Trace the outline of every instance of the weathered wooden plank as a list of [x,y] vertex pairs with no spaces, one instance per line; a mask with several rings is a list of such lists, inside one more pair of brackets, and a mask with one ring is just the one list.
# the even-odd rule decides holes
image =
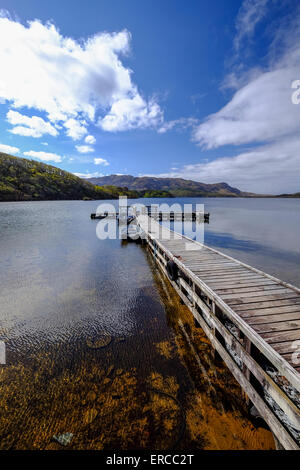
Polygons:
[[185,264],[186,267],[192,271],[198,273],[199,275],[207,273],[211,274],[213,276],[217,274],[221,275],[226,273],[230,274],[232,273],[237,274],[241,274],[242,271],[247,272],[243,269],[239,268],[235,266],[224,267],[220,266],[218,268],[214,268],[204,267],[201,265],[193,264],[195,265],[190,265],[182,260]]
[[274,300],[282,300],[293,299],[295,295],[296,294],[290,293],[282,293],[275,294],[269,295],[259,295],[251,297],[252,296],[244,297],[240,296],[233,298],[229,298],[221,297],[225,300],[226,300],[228,305],[233,307],[234,310],[234,305],[239,304],[247,304],[253,302],[271,301]]
[[[197,270],[189,270],[196,276],[204,283],[208,284],[217,283],[215,282],[220,283],[221,281],[230,283],[234,283],[236,285],[235,283],[241,281],[246,281],[250,282],[255,280],[256,279],[242,272],[235,272],[217,273],[213,275],[209,272],[204,273]],[[284,287],[282,286],[277,286],[280,287]]]
[[274,291],[276,292],[278,291],[283,292],[283,288],[285,292],[290,292],[290,290],[280,287],[274,283],[275,284],[264,286],[244,286],[232,287],[216,288],[214,289],[220,296],[224,298],[223,295],[226,294],[241,294],[253,292],[261,294],[261,292],[266,292],[270,293]]
[[247,280],[231,281],[226,281],[222,280],[218,281],[210,281],[208,285],[212,288],[226,288],[226,287],[230,288],[250,286],[266,286],[270,285],[279,286],[274,281],[264,280],[249,280],[245,279]]
[[183,258],[186,263],[187,266],[192,267],[196,265],[205,268],[212,268],[212,269],[220,267],[227,267],[236,266],[236,263],[231,262],[227,261],[221,261],[217,260],[213,262],[214,261],[204,261],[200,259],[199,258],[195,259],[186,260],[186,255],[184,255]]
[[229,301],[237,299],[247,299],[251,299],[252,297],[256,299],[265,295],[265,296],[270,298],[270,300],[278,298],[281,298],[282,295],[289,295],[292,297],[295,295],[291,290],[283,287],[278,286],[277,288],[271,290],[256,292],[240,292],[232,294],[231,293],[225,294],[227,293],[220,294],[221,298]]
[[277,332],[286,331],[288,337],[290,330],[293,330],[300,329],[300,320],[295,320],[293,321],[288,321],[276,322],[260,324],[252,324],[252,325],[256,332],[262,333]]
[[210,274],[213,275],[234,274],[248,274],[247,270],[243,268],[237,267],[239,266],[233,266],[235,267],[225,268],[209,269],[207,268],[195,267],[191,270],[196,273],[200,275]]
[[232,264],[221,264],[221,263],[214,265],[204,265],[203,263],[199,263],[199,261],[189,262],[187,262],[182,256],[182,259],[187,267],[193,271],[198,270],[196,271],[203,272],[214,272],[212,273],[219,271],[228,271],[239,269],[240,272],[242,270],[236,266]]
[[267,318],[271,317],[278,316],[278,318],[284,318],[287,314],[293,315],[297,315],[300,311],[300,305],[289,306],[264,308],[252,310],[247,310],[243,311],[235,310],[243,318],[249,323],[249,319],[254,322],[259,320],[261,316]]
[[283,322],[293,320],[300,320],[300,309],[299,311],[288,313],[274,314],[256,316],[252,316],[248,317],[244,316],[243,317],[248,324],[254,326],[252,325],[277,322]]
[[270,344],[283,342],[284,341],[291,341],[300,340],[300,329],[294,329],[296,330],[282,332],[274,333],[273,332],[269,333],[260,333],[262,337],[263,338]]
[[300,304],[300,298],[298,297],[293,297],[295,298],[284,299],[272,301],[264,301],[256,302],[245,304],[241,304],[235,305],[235,311],[239,313],[243,311],[247,311],[265,308],[275,307],[292,306],[296,306]]
[[[202,249],[202,250],[200,249],[196,250],[197,254],[197,259],[202,261],[205,262],[218,262],[222,261],[230,263],[234,262],[233,261],[224,259],[217,255],[206,252]],[[185,246],[185,241],[182,243],[181,241],[181,247],[174,248],[182,252],[187,259],[193,260],[193,255],[194,251],[192,251],[186,247]],[[169,245],[168,248],[170,248]]]
[[245,279],[252,280],[258,280],[258,276],[252,273],[248,274],[249,273],[242,274],[238,273],[240,274],[225,274],[227,275],[222,274],[218,274],[212,275],[213,274],[207,275],[202,275],[201,279],[206,282],[214,281],[223,279],[224,281],[237,280],[237,281],[242,280],[247,280]]
[[205,264],[205,262],[195,257],[195,258],[185,262],[187,264],[192,267],[196,267],[208,269],[212,271],[223,268],[226,269],[237,268],[241,270],[245,270],[247,272],[249,271],[245,268],[236,264],[237,263],[225,262],[218,262],[220,261],[213,263]]
[[[295,340],[290,340],[288,341],[284,341],[272,344],[272,348],[277,352],[283,357],[287,354],[291,353],[291,354],[295,352]],[[296,365],[292,362],[294,361],[288,361],[294,368],[295,366]]]
[[297,370],[300,368],[300,353],[297,353],[294,347],[293,352],[291,352],[282,354],[282,355],[285,359],[286,360],[293,365],[296,366],[298,365],[299,366],[294,368]]

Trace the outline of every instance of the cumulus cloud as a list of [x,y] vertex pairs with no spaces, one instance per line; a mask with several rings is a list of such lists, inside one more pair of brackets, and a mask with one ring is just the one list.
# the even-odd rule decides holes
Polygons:
[[106,159],[100,158],[94,158],[94,163],[95,165],[99,165],[108,166],[109,164],[109,163]]
[[82,138],[86,133],[87,135],[87,129],[83,123],[73,118],[71,118],[64,122],[64,126],[67,130],[66,132],[68,136],[72,138],[74,140],[78,140]]
[[85,141],[86,144],[90,144],[92,145],[96,143],[96,140],[94,136],[93,135],[89,135],[87,136],[86,136],[84,141]]
[[158,105],[153,99],[148,102],[140,94],[131,77],[132,73],[130,69],[124,66],[121,60],[122,56],[128,54],[130,49],[130,34],[127,30],[111,33],[98,33],[85,40],[78,41],[62,35],[54,24],[48,23],[44,24],[38,20],[31,21],[24,25],[8,17],[3,13],[0,17],[0,51],[1,63],[0,86],[0,100],[6,100],[14,109],[25,108],[38,110],[45,113],[51,122],[64,124],[68,135],[75,140],[86,135],[86,125],[82,122],[92,123],[99,122],[102,129],[118,131],[140,127],[152,127],[162,113]]
[[75,146],[78,152],[81,153],[85,154],[94,152],[94,148],[90,147],[92,146],[86,145],[77,145]]
[[9,154],[13,154],[18,153],[20,152],[19,148],[16,147],[3,144],[0,144],[0,152],[1,152]]
[[33,157],[31,158],[36,158],[43,161],[52,161],[58,163],[62,161],[62,157],[56,154],[47,152],[40,151],[36,151],[30,150],[32,151],[27,151],[23,153],[26,156]]
[[155,127],[161,124],[163,120],[162,112],[159,106],[155,101],[151,100],[148,103],[135,91],[133,96],[129,98],[123,98],[115,102],[112,106],[109,113],[104,118],[99,120],[99,125],[103,130],[112,132],[129,130],[135,128]]
[[33,137],[38,138],[45,134],[49,134],[53,136],[57,136],[58,132],[56,128],[49,123],[40,117],[36,116],[29,117],[20,113],[16,111],[10,110],[6,116],[8,122],[14,126],[10,131],[11,133],[24,136],[29,136]]

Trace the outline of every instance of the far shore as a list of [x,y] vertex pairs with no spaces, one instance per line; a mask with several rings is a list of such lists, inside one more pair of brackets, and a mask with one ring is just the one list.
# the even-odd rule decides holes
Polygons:
[[[220,196],[222,195],[216,196],[187,196],[179,197],[175,196],[163,197],[155,197],[147,198],[143,197],[131,198],[128,197],[128,199],[134,199],[138,200],[149,199],[175,199],[173,200],[182,199],[200,199],[198,198],[207,199],[267,199],[273,198],[278,199],[300,199],[300,193],[296,195],[266,195],[244,196]],[[79,201],[86,202],[97,201],[114,200],[118,200],[118,196],[113,198],[93,199],[86,198],[84,199],[25,199],[21,200],[21,199],[15,200],[17,199],[5,200],[0,200],[0,203],[15,202],[51,202],[58,201],[56,202],[71,201]]]

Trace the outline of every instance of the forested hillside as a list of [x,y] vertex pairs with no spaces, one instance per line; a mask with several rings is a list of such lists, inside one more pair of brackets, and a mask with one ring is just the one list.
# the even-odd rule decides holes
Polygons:
[[0,153],[0,201],[52,200],[101,199],[111,199],[116,198],[120,195],[126,195],[131,198],[138,197],[137,191],[129,191],[124,188],[118,188],[114,186],[99,187],[72,174],[50,165],[35,161],[12,156],[4,153]]

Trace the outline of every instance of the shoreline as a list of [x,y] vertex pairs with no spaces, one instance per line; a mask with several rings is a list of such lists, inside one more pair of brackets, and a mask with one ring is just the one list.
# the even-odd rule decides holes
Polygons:
[[[300,199],[300,195],[298,196],[281,196],[265,195],[260,196],[201,196],[177,196],[163,197],[157,196],[149,197],[138,197],[134,198],[128,197],[128,199],[132,199],[136,200],[141,199],[170,199],[174,200],[179,199],[214,199],[285,199]],[[58,201],[64,202],[68,201],[87,202],[98,201],[119,200],[119,196],[114,198],[92,199],[39,199],[17,200],[0,200],[0,203],[17,202],[60,202]]]

